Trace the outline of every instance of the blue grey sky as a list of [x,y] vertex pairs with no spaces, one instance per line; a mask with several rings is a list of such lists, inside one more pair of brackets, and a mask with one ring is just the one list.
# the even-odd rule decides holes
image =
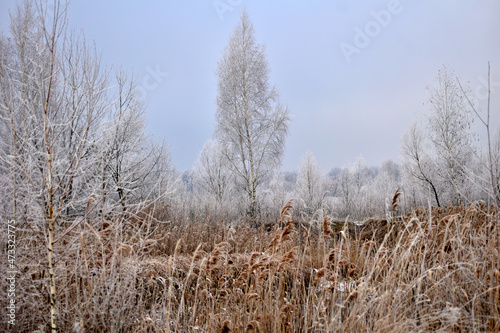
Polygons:
[[[246,7],[255,28],[257,40],[265,44],[272,82],[280,92],[282,102],[288,105],[292,118],[282,170],[296,170],[304,153],[309,150],[313,153],[323,171],[350,163],[362,155],[369,165],[377,165],[388,159],[399,160],[401,136],[426,109],[426,86],[432,86],[439,69],[444,65],[453,70],[464,82],[468,81],[479,105],[486,107],[484,96],[488,60],[492,70],[492,108],[496,123],[500,122],[500,1],[496,0],[403,0],[267,1],[229,0],[137,1],[115,0],[72,0],[69,9],[69,26],[78,31],[83,30],[88,41],[94,41],[106,64],[132,71],[136,74],[141,91],[148,105],[146,115],[148,132],[156,138],[166,139],[172,149],[172,159],[179,171],[192,168],[205,141],[211,137],[215,126],[216,68],[232,30],[239,20],[239,13]],[[0,29],[8,29],[8,11],[14,8],[16,0],[0,0]]]

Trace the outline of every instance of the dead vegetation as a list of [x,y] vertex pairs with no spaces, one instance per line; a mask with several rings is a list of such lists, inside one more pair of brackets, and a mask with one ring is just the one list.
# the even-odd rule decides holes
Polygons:
[[[299,222],[293,221],[290,202],[283,208],[280,219],[268,231],[264,225],[257,229],[243,225],[232,227],[220,224],[197,222],[178,224],[159,224],[149,214],[137,219],[110,221],[98,228],[84,225],[74,229],[55,245],[59,327],[66,332],[402,332],[476,332],[500,330],[500,302],[499,269],[500,229],[498,211],[483,204],[429,210],[417,208],[407,215],[387,219],[370,219],[360,223],[333,221],[325,215],[320,223]],[[16,328],[18,332],[48,331],[48,278],[43,245],[28,229],[18,234],[18,265],[21,272],[17,279],[16,298],[18,302]],[[6,281],[2,278],[1,307],[6,308]]]

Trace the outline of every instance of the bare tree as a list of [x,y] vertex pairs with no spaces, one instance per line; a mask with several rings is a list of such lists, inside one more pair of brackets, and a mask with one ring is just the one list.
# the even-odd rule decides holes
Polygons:
[[[404,169],[409,178],[417,180],[424,188],[428,188],[431,192],[437,206],[440,207],[440,194],[438,190],[437,180],[435,178],[435,168],[433,160],[425,150],[424,145],[424,137],[416,122],[414,123],[407,133],[404,136],[402,144],[403,155],[405,160],[404,163]],[[413,182],[410,179],[410,184]]]
[[500,205],[500,154],[496,150],[495,144],[492,139],[490,117],[490,100],[491,96],[490,87],[490,64],[488,61],[488,76],[487,99],[486,115],[482,116],[479,110],[474,104],[474,102],[462,85],[457,77],[457,79],[461,92],[466,99],[477,118],[483,124],[486,131],[487,141],[487,160],[485,164],[485,168],[488,174],[490,191],[490,196],[497,205]]
[[430,89],[430,95],[429,99],[430,109],[430,114],[428,120],[429,136],[435,150],[435,158],[438,165],[435,172],[439,174],[441,178],[444,182],[449,184],[448,188],[454,189],[454,195],[449,195],[449,199],[456,203],[462,202],[465,196],[467,190],[468,182],[466,171],[468,165],[473,155],[473,151],[471,125],[472,123],[471,112],[466,103],[465,98],[461,92],[453,73],[444,66],[438,73],[436,80],[436,87]]
[[[376,214],[380,216],[382,212],[387,216],[392,213],[392,199],[396,190],[401,187],[401,175],[400,166],[391,160],[387,160],[377,169],[377,173],[373,180],[369,189],[369,202],[372,209],[371,214]],[[386,209],[382,210],[384,206]]]
[[361,157],[356,160],[354,164],[342,168],[338,176],[336,183],[336,195],[341,197],[343,211],[343,215],[354,217],[360,217],[365,215],[367,210],[367,195],[366,190],[372,181],[369,170],[364,159]]
[[401,181],[401,166],[390,159],[383,162],[379,170],[379,173],[386,173],[389,177],[391,179],[398,183]]
[[167,191],[173,175],[168,146],[164,143],[160,144],[154,143],[146,134],[143,114],[145,109],[137,94],[135,82],[124,71],[120,70],[116,73],[117,97],[113,102],[113,108],[110,121],[104,127],[102,138],[97,154],[101,154],[100,163],[100,172],[102,195],[102,201],[106,202],[106,197],[115,195],[121,207],[122,212],[126,211],[129,204],[140,202],[153,195],[151,191],[155,191],[155,197],[161,196]]
[[29,113],[30,102],[36,98],[41,102],[38,93],[35,77],[40,69],[39,63],[43,53],[35,53],[36,46],[43,39],[38,25],[34,7],[31,2],[25,1],[11,17],[11,39],[2,39],[2,49],[0,67],[1,101],[0,112],[1,110],[2,129],[0,133],[2,137],[2,171],[5,183],[2,187],[8,194],[4,200],[4,204],[7,200],[6,213],[14,219],[18,218],[18,210],[25,210],[25,214],[33,205],[26,197],[26,188],[19,186],[23,181],[23,171],[21,165],[25,161],[24,154],[25,148],[28,143],[38,143],[41,139],[40,134],[35,131],[34,116]]
[[121,70],[116,73],[117,93],[117,97],[114,102],[114,106],[110,121],[105,128],[102,143],[100,150],[105,153],[102,160],[103,176],[103,182],[102,186],[105,190],[104,195],[115,192],[124,212],[126,209],[126,200],[133,187],[136,186],[132,175],[140,165],[143,157],[141,153],[144,144],[145,126],[142,116],[144,109],[142,103],[136,98],[134,81],[128,78],[126,74]]
[[[272,176],[269,180],[268,185],[266,181],[266,187],[261,188],[260,191],[262,198],[263,205],[266,211],[265,215],[267,219],[274,220],[279,219],[280,211],[280,207],[283,207],[286,202],[291,199],[289,189],[286,187],[290,185],[285,178],[285,174],[279,171],[275,171]],[[293,181],[293,188],[295,184]]]
[[245,10],[241,15],[239,24],[234,30],[230,38],[226,49],[218,65],[217,73],[218,79],[217,114],[216,136],[225,147],[227,161],[235,174],[248,198],[248,205],[247,214],[253,218],[257,212],[257,189],[259,185],[280,163],[284,149],[289,120],[288,109],[279,103],[277,90],[269,85],[269,70],[264,51],[264,46],[255,42],[254,29]]
[[[496,188],[497,194],[498,195],[500,191],[500,127],[498,127],[496,133],[491,150],[493,152],[491,153],[492,159],[491,172],[493,176],[494,181],[492,185]],[[495,191],[492,192],[495,193]]]
[[[66,21],[67,2],[56,0],[51,3],[41,1],[25,1],[11,17],[11,38],[0,37],[0,180],[6,217],[16,219],[22,237],[31,237],[35,240],[29,245],[37,253],[36,257],[21,257],[19,262],[30,266],[37,261],[40,267],[47,267],[48,277],[39,288],[29,272],[22,273],[40,293],[48,292],[47,300],[50,311],[50,325],[53,332],[59,329],[56,321],[64,319],[63,304],[59,300],[62,291],[56,288],[56,281],[60,281],[56,274],[65,255],[77,248],[78,244],[71,232],[78,226],[87,226],[95,233],[95,224],[88,218],[91,211],[98,211],[97,193],[117,193],[119,203],[144,202],[146,198],[161,198],[170,192],[173,174],[167,144],[152,142],[145,134],[140,101],[135,97],[135,85],[122,72],[118,76],[118,98],[110,101],[109,72],[103,68],[94,48],[87,45],[84,38],[68,32]],[[47,254],[46,259],[37,256],[41,246]],[[37,299],[36,307],[41,295],[32,295],[30,291],[25,293]],[[104,127],[105,116],[110,116],[108,123]],[[32,306],[28,301],[21,306]]]
[[200,153],[194,169],[194,180],[198,188],[214,197],[218,206],[221,206],[226,199],[230,192],[233,181],[233,177],[229,169],[225,159],[226,153],[222,150],[225,148],[216,141],[209,140],[204,145]]
[[[458,204],[474,198],[474,183],[469,171],[474,168],[474,161],[475,147],[473,143],[474,134],[471,128],[473,120],[471,110],[467,104],[466,99],[452,72],[443,66],[436,78],[436,86],[429,88],[429,110],[427,116],[427,131],[425,135],[415,123],[404,137],[402,146],[405,159],[405,173],[411,178],[416,179],[424,191],[429,190],[434,198],[435,203],[439,206],[446,202],[451,202]],[[407,184],[411,184],[410,180]]]
[[305,213],[311,216],[319,209],[322,207],[325,196],[327,192],[327,183],[321,172],[313,155],[311,152],[307,152],[302,158],[299,170],[296,184],[298,195],[305,207]]
[[[0,110],[4,145],[1,156],[2,166],[2,176],[7,178],[8,196],[12,205],[11,214],[25,221],[32,230],[44,230],[36,234],[46,244],[49,281],[50,326],[54,333],[57,329],[55,260],[56,228],[73,208],[81,205],[88,197],[80,197],[75,189],[84,183],[87,167],[92,164],[88,155],[97,126],[106,108],[106,73],[102,71],[99,59],[82,41],[66,34],[66,4],[56,0],[51,8],[42,1],[36,3],[36,8],[27,0],[12,17],[11,26],[13,45],[12,59],[1,62],[0,79],[2,90],[0,101]],[[22,201],[23,207],[18,206]]]

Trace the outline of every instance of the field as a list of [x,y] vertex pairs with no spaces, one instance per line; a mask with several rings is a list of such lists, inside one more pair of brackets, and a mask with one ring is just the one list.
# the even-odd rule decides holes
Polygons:
[[[63,332],[427,332],[479,332],[500,330],[500,301],[499,270],[500,228],[497,210],[483,204],[427,210],[420,207],[405,215],[355,223],[333,220],[325,215],[320,220],[306,221],[295,218],[290,202],[282,210],[280,220],[266,223],[257,228],[245,223],[234,226],[213,222],[159,223],[154,213],[145,210],[124,220],[118,218],[93,227],[90,222],[82,223],[64,235],[67,225],[56,231],[56,261],[58,325]],[[49,328],[48,281],[45,250],[34,229],[25,228],[17,237],[17,260],[21,273],[16,282],[17,313],[16,332],[46,332]],[[2,279],[2,309],[6,308],[6,280]],[[1,326],[8,321],[3,316]]]

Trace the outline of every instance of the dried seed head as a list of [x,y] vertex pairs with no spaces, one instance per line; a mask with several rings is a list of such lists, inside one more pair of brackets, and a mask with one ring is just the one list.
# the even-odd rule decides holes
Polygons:
[[223,289],[224,290],[220,290],[218,293],[218,295],[219,301],[224,300],[226,299],[224,298],[226,298],[228,294],[227,290]]
[[293,304],[289,303],[288,303],[284,305],[280,308],[280,317],[284,318],[285,317],[289,314],[293,312],[295,310],[295,306]]
[[326,268],[322,267],[324,268],[319,269],[316,274],[316,278],[319,279],[320,279],[324,276],[326,272]]
[[268,276],[270,271],[269,269],[266,269],[262,271],[257,280],[258,283],[260,283]]
[[197,261],[204,257],[204,253],[205,254],[201,249],[200,251],[201,247],[202,244],[199,244],[196,249],[193,255],[192,262]]
[[246,331],[249,332],[262,332],[262,330],[261,326],[259,322],[255,320],[252,320],[248,325]]
[[117,250],[117,254],[123,257],[125,257],[130,255],[133,253],[133,249],[130,245],[126,244],[124,244]]
[[291,220],[289,220],[286,224],[284,228],[281,236],[280,243],[281,244],[287,240],[292,232],[294,230],[293,225],[291,222]]
[[281,262],[293,263],[294,262],[296,253],[297,247],[293,247],[293,248],[284,254],[281,260]]
[[335,256],[336,252],[335,249],[333,249],[329,252],[328,256],[328,260],[329,262],[333,262],[335,260]]
[[348,301],[352,301],[356,299],[358,296],[358,295],[357,291],[354,291],[350,293],[348,297]]
[[225,320],[223,323],[222,327],[220,331],[222,333],[227,333],[231,332],[230,326],[230,322],[229,320]]
[[253,272],[254,272],[259,268],[263,266],[262,262],[258,262],[256,263],[251,267],[250,271]]
[[398,205],[397,201],[399,196],[401,195],[400,188],[398,188],[395,193],[392,200],[392,211],[395,211],[397,209]]
[[323,225],[323,233],[325,236],[329,235],[333,233],[333,231],[330,226],[330,222],[328,221],[328,217],[326,213],[324,214]]
[[247,294],[246,299],[247,303],[248,302],[252,300],[257,299],[260,297],[259,294],[255,293],[249,293],[251,294]]
[[303,225],[300,226],[304,229],[306,235],[307,243],[308,246],[311,247],[311,242],[309,232],[307,228]]
[[253,252],[251,255],[249,262],[250,265],[253,266],[257,260],[261,255],[261,253],[257,252]]
[[272,241],[271,242],[269,246],[269,249],[274,249],[277,245],[281,235],[280,230],[281,232],[281,229],[277,229],[274,236]]
[[281,211],[279,223],[280,225],[286,221],[292,220],[291,219],[291,213],[292,207],[293,209],[292,203],[294,199],[291,199],[284,205]]
[[239,276],[238,277],[235,284],[238,286],[243,286],[246,282],[247,281],[249,276],[247,270],[243,270]]
[[204,299],[209,296],[207,295],[209,294],[207,290],[208,289],[205,289],[201,290],[201,291],[199,295],[201,299]]

